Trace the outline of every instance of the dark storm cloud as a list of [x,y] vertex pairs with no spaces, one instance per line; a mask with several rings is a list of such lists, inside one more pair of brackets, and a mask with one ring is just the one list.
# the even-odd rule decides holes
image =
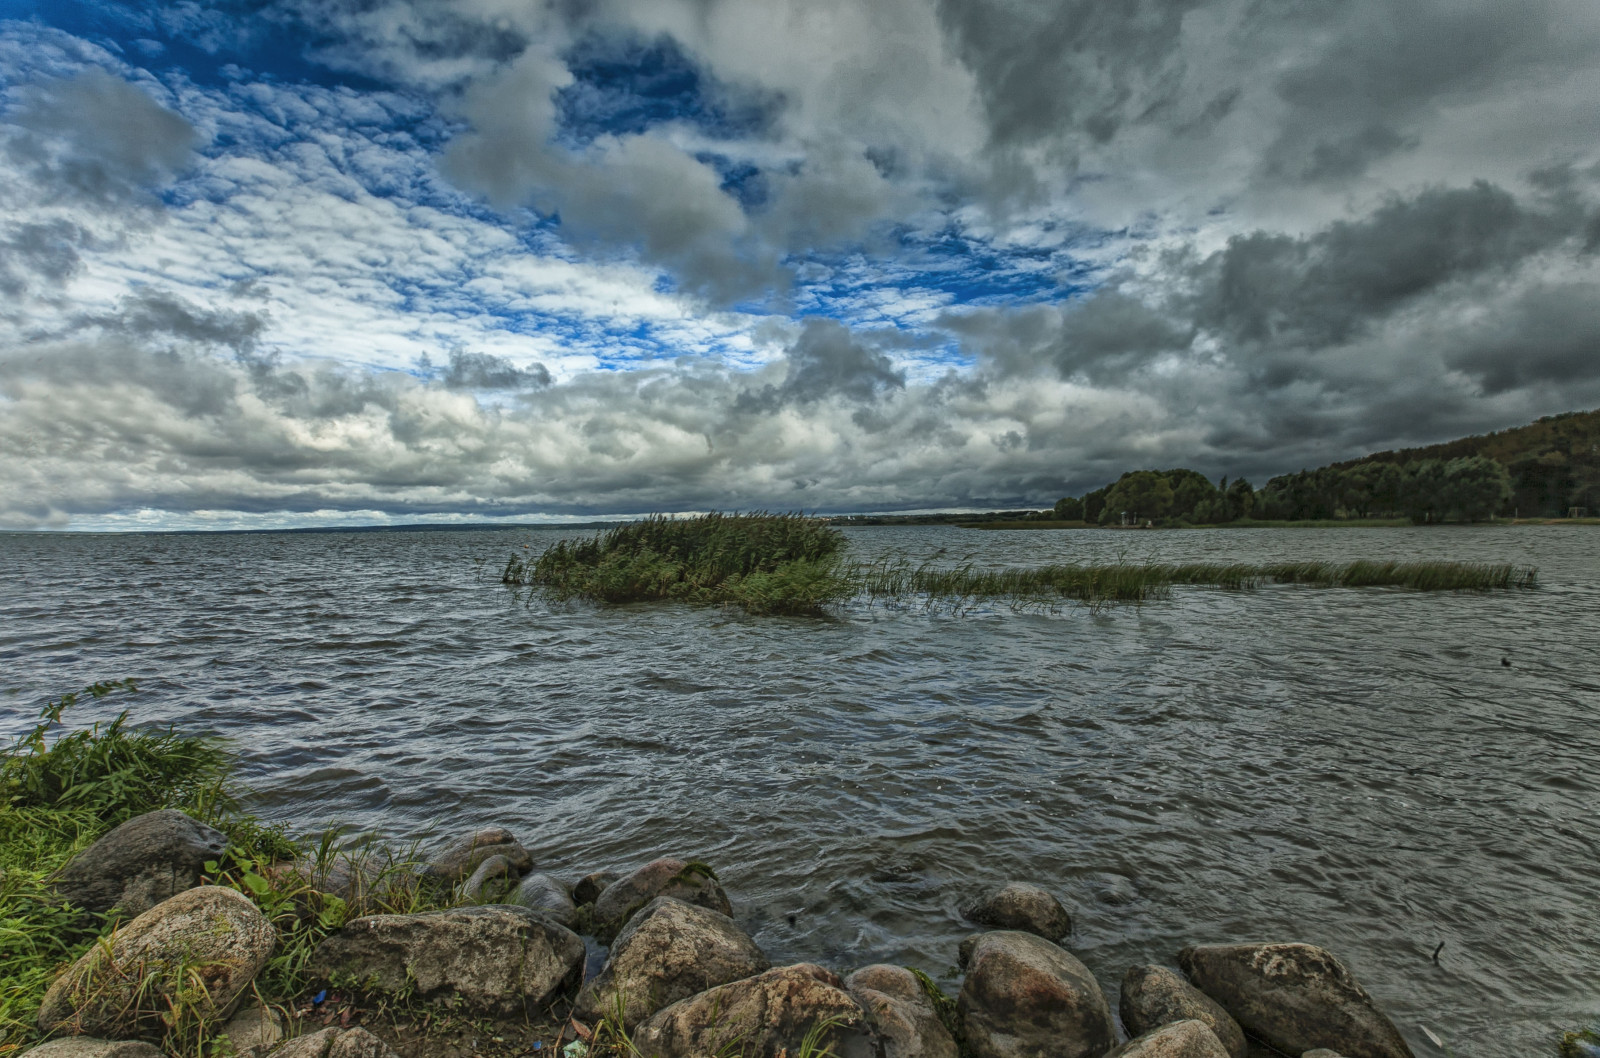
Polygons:
[[35,280],[43,280],[46,284],[59,285],[81,268],[80,247],[92,241],[88,233],[77,224],[63,218],[55,218],[49,221],[20,223],[12,227],[0,241],[0,292],[16,298],[32,287]]
[[1600,362],[1600,290],[1593,284],[1559,283],[1535,287],[1460,337],[1459,344],[1444,355],[1447,363],[1477,380],[1485,393],[1495,395],[1527,387],[1594,382]]
[[76,327],[94,326],[110,334],[117,334],[140,340],[166,338],[208,346],[225,346],[240,354],[247,354],[253,350],[267,322],[260,313],[204,309],[166,291],[151,289],[137,292],[123,299],[113,313],[80,316],[74,322]]
[[759,393],[747,393],[741,396],[739,406],[745,410],[769,410],[791,403],[810,403],[837,396],[856,402],[870,402],[887,390],[905,388],[905,372],[895,370],[889,358],[866,344],[841,323],[831,319],[812,317],[805,321],[800,336],[786,353],[787,374],[781,386],[766,385]]
[[419,366],[424,376],[437,377],[447,388],[469,390],[513,390],[537,388],[550,385],[552,379],[549,371],[544,365],[536,363],[525,369],[517,367],[505,358],[488,354],[455,350],[450,353],[448,365],[436,370],[425,357]]
[[50,189],[57,197],[67,197],[106,205],[140,197],[184,168],[199,137],[188,120],[160,105],[141,89],[104,71],[91,69],[70,79],[42,83],[25,92],[22,105],[4,117],[16,130],[7,144],[9,154],[28,168],[39,185]]

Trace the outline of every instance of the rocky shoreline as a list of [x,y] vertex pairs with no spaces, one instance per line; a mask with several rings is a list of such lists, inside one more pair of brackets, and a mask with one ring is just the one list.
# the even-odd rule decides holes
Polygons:
[[[1043,888],[1017,881],[994,890],[962,910],[983,931],[952,940],[965,978],[954,1000],[916,969],[879,964],[840,974],[810,963],[774,967],[741,927],[712,866],[663,857],[623,875],[600,871],[570,883],[535,871],[533,856],[507,829],[491,828],[459,836],[413,873],[451,898],[446,909],[343,918],[307,952],[305,970],[318,985],[305,996],[264,995],[257,976],[286,949],[263,899],[276,879],[293,878],[332,909],[350,906],[381,876],[356,858],[273,864],[239,888],[217,862],[228,845],[224,835],[176,810],[162,810],[128,820],[75,857],[53,880],[62,898],[83,909],[120,915],[118,927],[54,979],[39,1010],[38,1027],[51,1037],[21,1058],[163,1058],[157,1043],[192,1019],[197,1052],[212,1058],[456,1058],[470,1054],[564,1058],[1128,1058],[1412,1058],[1396,1027],[1331,952],[1303,943],[1187,946],[1166,966],[1134,966],[1123,978],[1115,1017],[1094,975],[1061,943],[1072,923],[1061,903]],[[601,970],[586,980],[586,938],[606,949]]]

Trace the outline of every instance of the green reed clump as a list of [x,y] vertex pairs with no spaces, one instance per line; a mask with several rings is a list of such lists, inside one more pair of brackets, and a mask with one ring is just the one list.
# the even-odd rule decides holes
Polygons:
[[733,604],[757,613],[810,613],[850,597],[856,590],[838,561],[845,542],[843,534],[823,521],[798,515],[758,513],[736,515],[712,514],[684,519],[656,516],[610,529],[591,538],[561,540],[530,560],[513,554],[502,574],[503,583],[537,588],[557,598],[582,598],[615,603],[667,599],[713,604]]

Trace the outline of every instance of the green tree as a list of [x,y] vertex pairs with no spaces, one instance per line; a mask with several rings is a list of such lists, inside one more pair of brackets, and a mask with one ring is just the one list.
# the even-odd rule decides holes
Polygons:
[[1444,465],[1441,505],[1451,518],[1469,522],[1486,520],[1492,517],[1510,501],[1512,490],[1509,472],[1502,464],[1483,455],[1452,460]]
[[1068,521],[1084,520],[1084,503],[1082,499],[1068,496],[1058,500],[1054,508],[1054,516],[1057,520]]
[[1109,486],[1086,493],[1082,499],[1083,509],[1082,517],[1086,521],[1093,523],[1099,522],[1105,506],[1106,497],[1110,490]]
[[1165,517],[1172,509],[1174,501],[1174,490],[1165,476],[1155,471],[1140,471],[1124,474],[1106,496],[1105,507],[1100,516],[1101,524],[1119,518],[1124,511],[1141,521]]

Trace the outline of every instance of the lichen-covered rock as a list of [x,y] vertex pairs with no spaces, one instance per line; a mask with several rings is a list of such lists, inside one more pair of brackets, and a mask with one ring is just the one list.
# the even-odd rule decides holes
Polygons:
[[1039,886],[1016,881],[989,891],[962,909],[963,916],[969,921],[998,930],[1017,930],[1035,934],[1053,942],[1058,941],[1070,932],[1071,922],[1069,915],[1057,898]]
[[817,1047],[825,1046],[838,1058],[875,1058],[880,1045],[864,1010],[844,989],[842,980],[826,969],[808,963],[778,968],[708,990],[664,1008],[645,1021],[633,1037],[636,1048],[653,1058],[684,1058],[721,1053],[732,1046],[742,1058],[778,1058],[779,1054],[798,1055],[809,1033],[818,1032]]
[[846,981],[847,990],[866,1011],[884,1046],[884,1058],[958,1058],[959,1051],[955,1040],[940,1019],[932,1000],[919,980],[907,968],[883,964],[874,964],[856,971]]
[[1178,953],[1178,963],[1196,987],[1218,1002],[1246,1032],[1286,1054],[1299,1054],[1317,1048],[1331,1049],[1350,1058],[1412,1058],[1412,1053],[1390,1020],[1380,1012],[1352,975],[1331,953],[1315,945],[1290,943],[1190,947]]
[[484,859],[461,887],[461,894],[464,900],[476,903],[499,903],[515,889],[517,878],[514,869],[507,857],[498,854]]
[[162,1052],[152,1044],[136,1040],[109,1040],[87,1037],[70,1037],[49,1041],[22,1053],[21,1058],[165,1058]]
[[957,1002],[963,1020],[968,1048],[975,1058],[1099,1058],[1116,1043],[1109,1007],[1094,977],[1080,961],[1059,946],[1028,932],[996,931],[979,936],[969,949],[968,972]]
[[1166,1024],[1141,1035],[1109,1052],[1104,1058],[1226,1058],[1228,1053],[1218,1038],[1204,1022],[1190,1019]]
[[712,869],[704,864],[668,858],[655,860],[609,886],[596,898],[592,916],[596,936],[607,943],[636,912],[658,897],[667,896],[731,916],[731,906]]
[[271,1053],[270,1058],[398,1058],[397,1054],[385,1042],[363,1028],[347,1028],[332,1027],[288,1041]]
[[510,831],[501,827],[490,827],[464,835],[448,843],[426,868],[425,876],[451,884],[456,884],[471,876],[486,859],[497,855],[505,857],[512,869],[521,874],[531,871],[533,864],[531,853],[521,845]]
[[411,915],[379,915],[355,919],[319,944],[312,956],[311,970],[326,980],[336,975],[368,990],[393,994],[408,993],[425,1002],[456,1002],[475,1011],[506,1015],[535,1011],[573,982],[584,961],[582,938],[532,909],[506,905],[487,905]]
[[630,919],[615,939],[600,974],[584,986],[577,1003],[578,1016],[594,1020],[615,1012],[621,1002],[624,1025],[630,1029],[663,1007],[716,986],[752,976],[770,968],[770,963],[755,944],[728,916],[669,897],[658,897]]
[[51,879],[56,890],[69,901],[94,913],[116,910],[129,917],[140,915],[165,899],[198,885],[205,863],[223,855],[228,840],[221,832],[174,809],[148,812],[124,822],[77,855]]
[[1163,967],[1146,965],[1131,967],[1121,982],[1119,1013],[1124,1026],[1131,1035],[1137,1036],[1167,1024],[1191,1019],[1201,1021],[1209,1028],[1232,1058],[1246,1058],[1247,1044],[1243,1031],[1218,1003],[1197,989],[1176,972]]
[[229,1042],[233,1058],[262,1058],[285,1038],[282,1020],[271,1008],[258,1005],[251,1005],[240,1011],[227,1023],[222,1032]]
[[611,871],[601,870],[586,875],[575,884],[572,891],[572,898],[578,906],[593,904],[604,890],[619,879],[619,875]]
[[573,927],[577,917],[577,906],[564,885],[547,874],[532,874],[523,879],[506,902],[526,907],[542,912],[569,929]]
[[187,890],[155,906],[112,933],[107,944],[94,946],[48,987],[37,1021],[42,1030],[94,1036],[135,1037],[160,1028],[160,1016],[168,1010],[167,999],[181,989],[193,995],[192,981],[196,975],[206,983],[206,994],[191,998],[196,1013],[210,1017],[224,1016],[270,957],[276,938],[272,925],[251,901],[233,889],[205,886]]

